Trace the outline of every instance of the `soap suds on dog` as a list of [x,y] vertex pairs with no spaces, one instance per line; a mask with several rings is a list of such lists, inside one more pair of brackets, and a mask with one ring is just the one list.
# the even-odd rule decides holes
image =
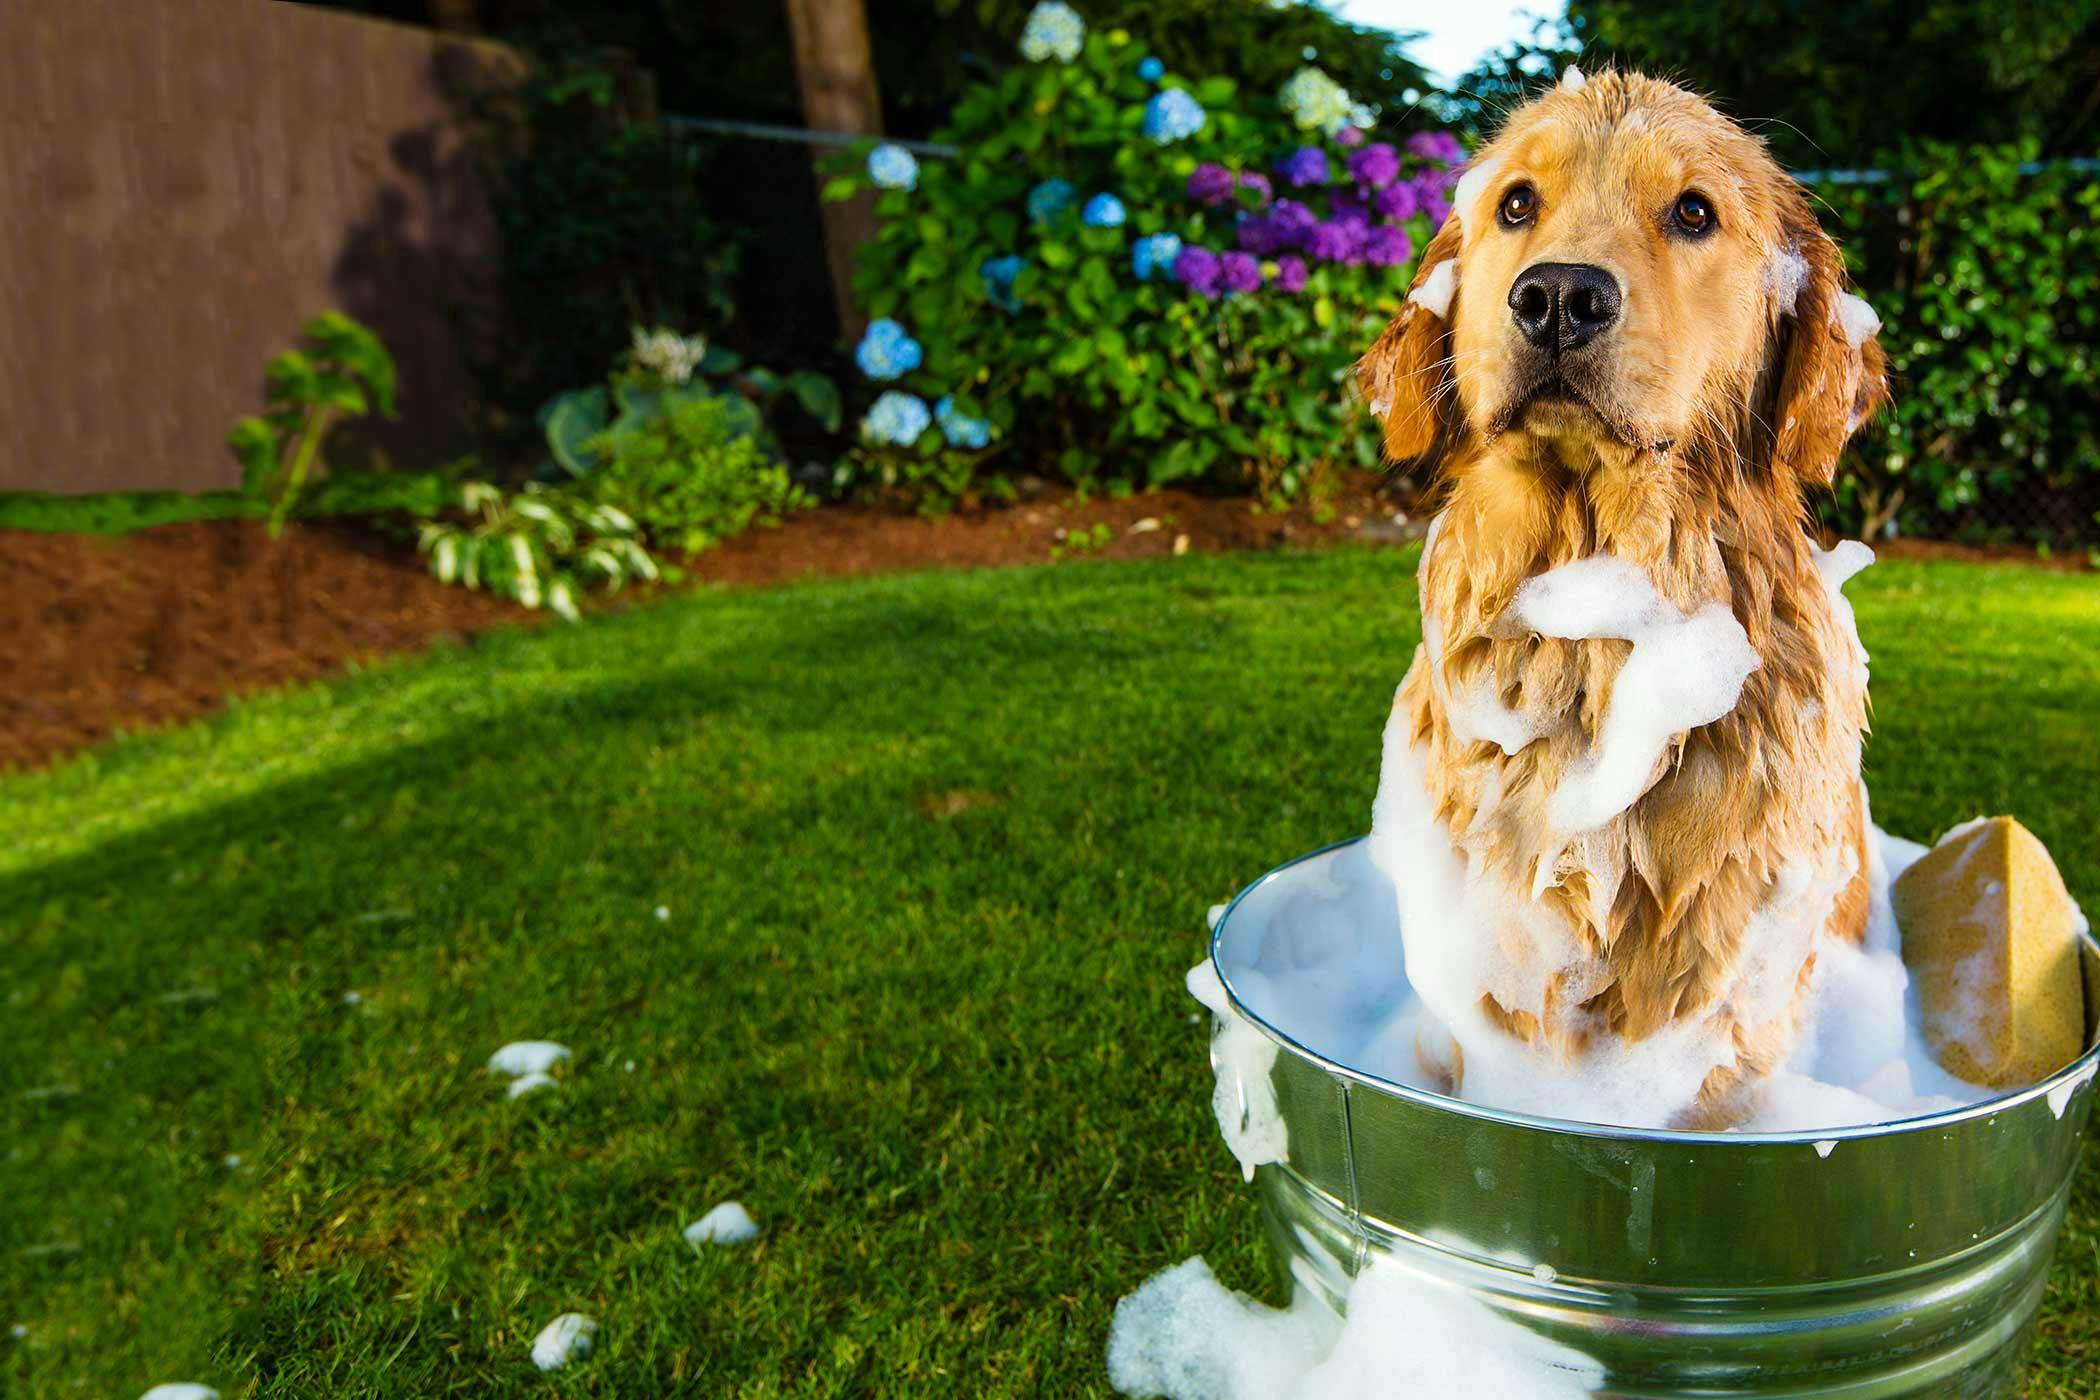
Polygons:
[[[1537,1006],[1550,979],[1589,956],[1563,919],[1493,881],[1476,879],[1426,804],[1421,758],[1399,719],[1389,724],[1371,839],[1282,870],[1242,901],[1222,950],[1224,982],[1207,962],[1189,973],[1188,988],[1214,1014],[1215,1111],[1243,1173],[1288,1154],[1288,1134],[1269,1082],[1277,1045],[1233,1005],[1336,1062],[1393,1082],[1442,1092],[1436,1071],[1463,1052],[1463,1098],[1509,1111],[1637,1128],[1667,1127],[1695,1102],[1708,1074],[1736,1057],[1725,1018],[1684,1020],[1636,1042],[1600,1036],[1572,1063],[1506,1034],[1480,1010],[1484,991],[1506,1006]],[[1755,1019],[1783,1008],[1809,949],[1817,953],[1795,1052],[1764,1084],[1746,1132],[1798,1133],[1877,1123],[1963,1106],[1989,1095],[1942,1070],[1928,1043],[1888,896],[1889,885],[1925,848],[1876,831],[1868,844],[1869,922],[1857,945],[1821,932],[1831,901],[1855,873],[1852,857],[1781,871],[1757,918],[1756,955],[1745,959],[1723,1001]],[[1732,617],[1687,614],[1658,598],[1644,576],[1609,558],[1559,568],[1524,585],[1515,604],[1528,627],[1555,636],[1618,636],[1636,644],[1617,685],[1599,749],[1562,816],[1570,828],[1608,819],[1639,794],[1670,735],[1726,713],[1756,659]],[[1490,696],[1470,696],[1464,704],[1481,736],[1518,743],[1525,729]],[[1862,545],[1818,553],[1817,564],[1832,594],[1872,556]],[[1636,661],[1654,674],[1639,687],[1626,683]],[[1491,927],[1516,931],[1509,940],[1478,936]]]
[[1450,307],[1457,288],[1457,259],[1453,258],[1437,264],[1419,285],[1410,291],[1408,300],[1440,319],[1448,319]]

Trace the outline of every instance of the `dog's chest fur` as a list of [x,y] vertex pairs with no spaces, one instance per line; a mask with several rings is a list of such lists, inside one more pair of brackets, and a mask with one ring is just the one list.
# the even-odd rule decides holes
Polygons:
[[[1737,1007],[1746,961],[1769,953],[1744,944],[1754,914],[1809,875],[1844,885],[1826,927],[1856,938],[1865,918],[1864,814],[1857,775],[1865,722],[1865,659],[1836,615],[1790,493],[1734,479],[1719,485],[1681,463],[1650,458],[1588,463],[1584,472],[1489,451],[1457,471],[1420,566],[1425,643],[1398,696],[1424,763],[1431,807],[1474,871],[1558,914],[1579,940],[1583,956],[1554,973],[1537,1005],[1504,1005],[1484,991],[1484,1009],[1507,1030],[1572,1055],[1596,1033],[1639,1039],[1684,1016],[1730,1017],[1745,1078],[1771,1069],[1793,1042],[1795,1013]],[[1721,602],[1736,616],[1759,659],[1731,713],[1672,742],[1642,797],[1603,825],[1583,832],[1555,831],[1548,809],[1559,782],[1589,757],[1631,643],[1611,638],[1575,641],[1536,636],[1506,616],[1518,588],[1535,574],[1600,553],[1643,568],[1661,597],[1687,612]],[[1499,743],[1454,734],[1449,695],[1491,694],[1535,736],[1510,754]],[[1805,982],[1814,953],[1804,943],[1798,975]],[[1481,930],[1480,937],[1522,938],[1516,930]]]

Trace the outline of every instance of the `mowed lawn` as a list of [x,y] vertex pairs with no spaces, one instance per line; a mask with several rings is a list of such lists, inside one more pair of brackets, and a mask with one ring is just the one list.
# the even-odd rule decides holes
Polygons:
[[[1110,1309],[1154,1270],[1203,1252],[1231,1284],[1268,1291],[1256,1207],[1211,1124],[1205,1038],[1181,979],[1203,950],[1203,909],[1277,861],[1367,827],[1383,717],[1417,636],[1412,552],[1347,551],[891,578],[695,596],[464,646],[237,707],[210,725],[117,743],[44,774],[0,778],[0,921],[7,1084],[0,1098],[0,1394],[131,1398],[160,1380],[197,1379],[233,1396],[1100,1395]],[[2100,580],[2015,568],[1884,563],[1852,582],[1878,697],[1869,761],[1877,818],[1918,838],[1980,812],[2014,811],[2056,851],[2074,895],[2100,906]],[[2100,1154],[2089,1154],[2056,1263],[2030,1393],[2039,1400],[2100,1394]],[[512,1101],[482,1065],[499,1044],[554,1038],[576,1051],[560,1088]],[[694,1252],[679,1230],[723,1198],[742,1199],[766,1230],[755,1246]],[[572,1309],[603,1326],[589,1358],[545,1376],[527,1358],[534,1334]]]

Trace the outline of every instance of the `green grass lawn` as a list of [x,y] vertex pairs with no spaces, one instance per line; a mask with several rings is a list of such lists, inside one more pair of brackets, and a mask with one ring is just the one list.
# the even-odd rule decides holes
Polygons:
[[[9,1088],[0,1101],[0,1330],[0,1394],[133,1397],[158,1380],[200,1379],[236,1395],[1098,1395],[1110,1308],[1154,1270],[1202,1252],[1233,1285],[1267,1291],[1255,1203],[1211,1124],[1205,1038],[1180,979],[1203,949],[1203,909],[1276,861],[1367,827],[1383,716],[1417,635],[1411,554],[1350,551],[909,577],[688,596],[571,626],[510,633],[235,708],[210,724],[110,745],[49,773],[0,779],[0,921]],[[1883,564],[1852,583],[1878,695],[1869,769],[1879,820],[1920,838],[1981,811],[2014,810],[2057,852],[2074,895],[2100,906],[2100,581],[2008,567]],[[2100,1369],[2100,1169],[2089,1155],[2055,1267],[2031,1396],[2089,1397]],[[541,1036],[576,1050],[563,1087],[512,1102],[481,1065],[502,1042]],[[535,1332],[569,1309],[602,1322],[597,1351],[549,1378],[526,1359]],[[679,1229],[730,1196],[766,1226],[756,1246],[694,1255]]]

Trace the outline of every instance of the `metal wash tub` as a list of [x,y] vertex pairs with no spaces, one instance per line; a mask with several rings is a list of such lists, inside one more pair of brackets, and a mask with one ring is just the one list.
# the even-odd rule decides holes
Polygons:
[[1256,1174],[1269,1240],[1279,1270],[1342,1308],[1350,1280],[1374,1256],[1385,1256],[1595,1360],[1605,1369],[1604,1396],[1986,1397],[2011,1395],[2065,1209],[2100,1057],[2100,945],[2084,940],[2088,1050],[2043,1083],[1960,1110],[1883,1125],[1780,1135],[1627,1130],[1506,1113],[1381,1080],[1332,1062],[1253,1015],[1231,985],[1234,919],[1280,871],[1345,852],[1353,841],[1281,866],[1237,895],[1214,931],[1211,956],[1236,1011],[1280,1047],[1270,1075],[1288,1131],[1287,1159]]

